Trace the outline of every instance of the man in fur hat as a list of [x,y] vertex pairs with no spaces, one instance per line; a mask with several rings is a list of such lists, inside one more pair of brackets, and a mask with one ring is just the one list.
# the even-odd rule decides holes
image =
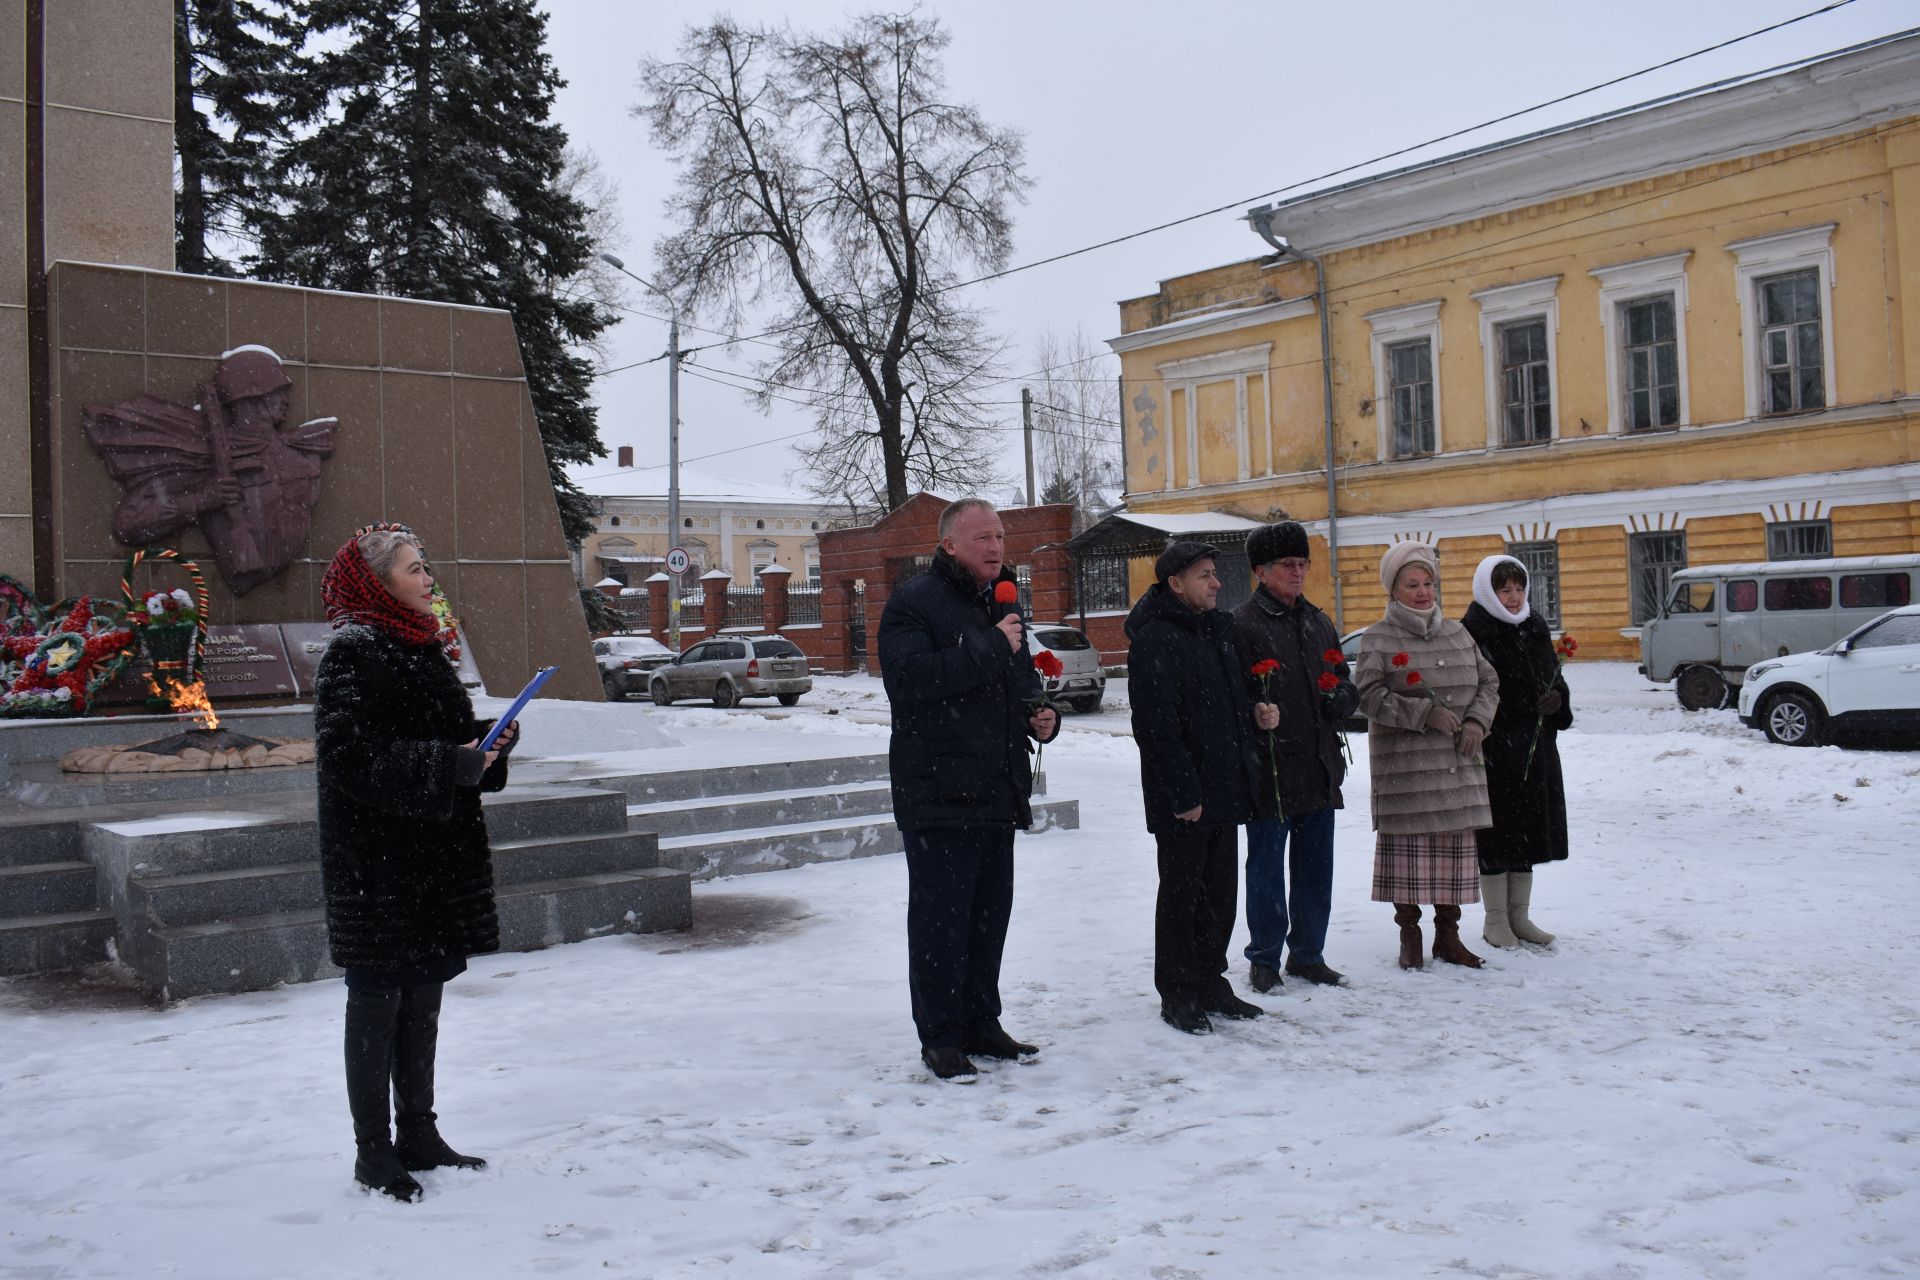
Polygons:
[[[1346,771],[1339,726],[1355,710],[1358,700],[1333,622],[1303,594],[1312,553],[1305,527],[1290,520],[1262,526],[1247,538],[1248,557],[1258,585],[1251,597],[1232,612],[1239,667],[1253,695],[1279,707],[1279,723],[1270,740],[1258,743],[1263,781],[1254,790],[1255,817],[1248,827],[1246,914],[1251,938],[1245,950],[1253,990],[1263,993],[1281,987],[1282,951],[1285,972],[1315,984],[1338,985],[1343,977],[1326,964],[1323,952],[1331,906],[1335,813],[1343,804],[1340,786]],[[1276,664],[1263,678],[1252,675],[1254,668],[1268,662]]]

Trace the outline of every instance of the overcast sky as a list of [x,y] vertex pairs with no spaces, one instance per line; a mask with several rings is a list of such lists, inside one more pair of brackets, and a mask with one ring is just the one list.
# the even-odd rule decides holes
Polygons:
[[[1005,399],[1016,401],[1036,333],[1081,330],[1097,342],[1118,333],[1117,301],[1155,290],[1158,280],[1266,251],[1239,216],[1238,202],[1370,157],[1569,93],[1822,7],[1822,0],[1627,0],[1565,5],[1546,0],[1376,0],[1364,5],[1113,0],[1098,5],[1015,0],[926,5],[954,36],[946,61],[949,95],[1024,133],[1033,191],[1016,218],[1014,263],[1031,261],[1234,201],[1237,209],[975,289],[1009,346]],[[641,58],[674,56],[685,26],[726,11],[742,24],[786,21],[814,31],[838,28],[860,5],[748,0],[711,8],[632,4],[629,0],[547,0],[551,51],[566,85],[556,115],[575,143],[592,148],[619,186],[625,235],[614,251],[647,276],[675,171],[632,115]],[[1853,0],[1835,11],[1395,162],[1439,155],[1920,25],[1916,0]],[[682,460],[805,431],[811,419],[795,404],[764,416],[736,392],[682,377]],[[603,442],[634,445],[639,465],[665,464],[667,379],[665,362],[604,376],[597,386]],[[789,444],[774,443],[693,463],[710,472],[801,487]],[[631,314],[610,336],[611,365],[641,360],[665,350],[666,325]],[[698,364],[751,373],[767,350],[744,344],[699,354]],[[1019,473],[1018,434],[1009,434],[1005,474]],[[715,335],[688,331],[684,345],[713,341]],[[636,285],[632,305],[659,309]]]

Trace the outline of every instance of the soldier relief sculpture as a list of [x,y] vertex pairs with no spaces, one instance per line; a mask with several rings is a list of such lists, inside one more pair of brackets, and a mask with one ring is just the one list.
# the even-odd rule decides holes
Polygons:
[[116,539],[137,548],[160,540],[191,524],[202,528],[229,589],[241,596],[283,571],[305,548],[319,491],[321,460],[332,455],[337,418],[324,417],[285,427],[292,384],[275,352],[252,344],[223,354],[212,383],[198,387],[199,402],[189,407],[146,393],[110,406],[86,405],[85,434],[123,490],[112,525]]

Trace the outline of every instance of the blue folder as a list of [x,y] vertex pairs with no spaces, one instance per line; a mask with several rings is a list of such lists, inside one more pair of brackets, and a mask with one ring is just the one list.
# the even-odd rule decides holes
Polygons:
[[498,738],[515,719],[557,669],[554,665],[540,668],[522,690],[508,709],[498,718],[479,744],[479,750],[492,751]]

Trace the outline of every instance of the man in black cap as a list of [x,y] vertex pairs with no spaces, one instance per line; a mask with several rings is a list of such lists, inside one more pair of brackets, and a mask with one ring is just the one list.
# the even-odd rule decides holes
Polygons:
[[1129,614],[1129,694],[1135,738],[1140,755],[1147,826],[1156,840],[1159,876],[1155,926],[1155,984],[1162,999],[1162,1019],[1182,1031],[1197,1035],[1211,1031],[1210,1012],[1234,1019],[1256,1018],[1264,1011],[1236,996],[1225,976],[1238,892],[1237,826],[1251,817],[1257,732],[1278,724],[1277,710],[1251,700],[1233,646],[1231,617],[1215,607],[1220,587],[1214,546],[1177,540],[1156,561],[1156,581]]
[[[1333,622],[1302,594],[1311,559],[1308,535],[1300,523],[1285,521],[1264,526],[1248,536],[1247,551],[1258,585],[1252,596],[1232,612],[1239,668],[1252,694],[1265,696],[1279,708],[1279,725],[1270,742],[1259,743],[1263,781],[1254,789],[1255,817],[1248,827],[1246,914],[1251,938],[1245,949],[1253,990],[1264,993],[1280,986],[1281,952],[1286,949],[1285,972],[1322,985],[1339,985],[1343,977],[1325,963],[1323,951],[1330,914],[1335,823],[1346,766],[1338,727],[1357,707],[1358,697],[1345,659],[1327,661],[1341,650]],[[1278,665],[1263,680],[1250,672],[1267,660]]]

